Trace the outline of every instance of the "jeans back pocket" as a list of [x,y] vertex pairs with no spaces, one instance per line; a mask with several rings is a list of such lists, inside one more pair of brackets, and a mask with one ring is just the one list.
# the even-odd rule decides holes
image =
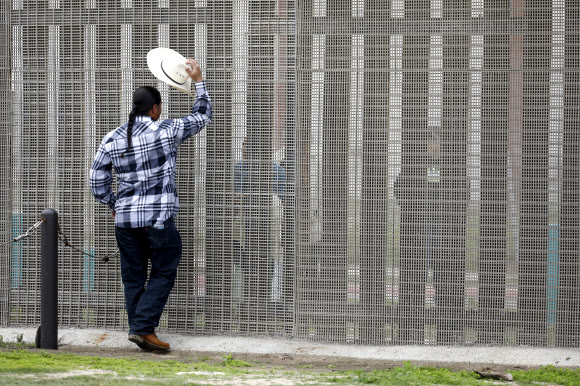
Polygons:
[[155,249],[164,248],[168,247],[169,241],[169,234],[170,228],[166,227],[162,229],[157,229],[153,227],[148,227],[147,229],[148,233],[148,237],[151,247]]

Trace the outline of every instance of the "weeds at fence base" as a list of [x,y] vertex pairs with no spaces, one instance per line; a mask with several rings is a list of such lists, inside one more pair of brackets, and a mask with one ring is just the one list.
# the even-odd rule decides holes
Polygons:
[[0,349],[8,349],[6,350],[15,349],[26,349],[35,348],[34,344],[26,343],[23,338],[23,334],[18,334],[16,337],[16,342],[6,342],[5,343],[4,338],[1,334],[0,337]]

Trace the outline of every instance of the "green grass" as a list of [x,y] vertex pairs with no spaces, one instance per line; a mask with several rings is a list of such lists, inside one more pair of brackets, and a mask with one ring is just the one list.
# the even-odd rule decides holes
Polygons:
[[42,351],[38,352],[32,352],[24,350],[15,350],[13,351],[0,353],[0,373],[5,374],[39,373],[43,372],[50,373],[74,370],[94,369],[103,370],[114,370],[121,375],[134,375],[138,374],[152,376],[172,372],[202,370],[207,370],[212,367],[204,363],[185,364],[170,360],[157,362],[151,361],[145,361],[133,358],[126,359],[122,358],[110,358],[90,356],[81,356],[63,353],[55,353]]
[[336,383],[386,385],[480,385],[484,383],[476,373],[464,371],[456,372],[446,369],[440,369],[432,367],[420,367],[407,363],[401,367],[397,367],[387,370],[380,370],[365,372],[360,370],[347,372],[327,379]]
[[536,370],[524,370],[508,371],[514,376],[514,382],[505,382],[494,380],[484,380],[478,375],[471,371],[463,371],[455,372],[445,369],[430,367],[418,367],[406,362],[403,367],[398,367],[391,369],[366,372],[359,370],[339,373],[327,378],[328,381],[340,384],[404,385],[482,385],[486,384],[525,385],[580,385],[580,369],[556,368],[552,366],[543,367]]
[[[237,376],[247,373],[247,370],[242,368],[245,362],[236,360],[230,356],[219,364],[213,365],[202,362],[195,362],[185,363],[172,360],[156,361],[141,360],[136,358],[116,358],[76,355],[64,353],[40,351],[36,352],[25,350],[13,349],[9,351],[0,352],[0,383],[21,384],[33,383],[33,379],[20,377],[24,375],[34,374],[36,380],[46,383],[54,384],[77,383],[82,380],[84,385],[89,379],[97,384],[116,382],[127,384],[142,384],[145,380],[146,384],[176,384],[199,379],[202,383],[212,373],[219,373],[225,376]],[[92,376],[78,376],[59,379],[51,379],[50,375],[56,373],[65,373],[79,370],[98,370],[102,372]]]
[[135,385],[174,385],[188,383],[201,385],[216,384],[227,381],[233,384],[245,382],[249,379],[266,381],[276,379],[295,380],[297,385],[306,380],[308,384],[344,384],[353,385],[360,384],[383,385],[490,385],[495,384],[518,385],[580,385],[580,370],[561,368],[550,366],[534,370],[520,370],[510,371],[514,377],[514,382],[506,382],[483,380],[472,371],[453,371],[444,368],[422,367],[407,363],[402,366],[390,369],[370,371],[354,370],[346,371],[318,372],[310,365],[303,365],[293,369],[275,368],[267,369],[258,365],[239,360],[232,355],[224,355],[222,361],[203,357],[199,361],[151,360],[91,356],[21,349],[14,343],[4,347],[0,351],[0,384],[60,384],[107,385],[112,384]]
[[557,368],[553,366],[547,366],[536,370],[518,371],[513,371],[514,381],[522,385],[529,385],[543,383],[561,385],[580,385],[580,369],[573,369]]

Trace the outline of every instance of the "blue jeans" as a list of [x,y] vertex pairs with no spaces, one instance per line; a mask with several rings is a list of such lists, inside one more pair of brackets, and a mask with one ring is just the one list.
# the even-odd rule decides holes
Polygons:
[[[125,295],[129,326],[130,326],[129,334],[144,335],[152,334],[159,323],[160,318],[175,281],[177,270],[182,254],[182,241],[172,218],[164,222],[164,229],[159,230],[153,227],[131,228],[124,228],[116,227],[116,236],[121,258],[121,272]],[[149,260],[151,264],[151,271],[147,282],[147,270]]]

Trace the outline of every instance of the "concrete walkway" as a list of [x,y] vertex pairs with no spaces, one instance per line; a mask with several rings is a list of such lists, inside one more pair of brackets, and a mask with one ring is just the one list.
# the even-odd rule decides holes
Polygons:
[[[580,367],[580,348],[546,348],[520,347],[457,347],[435,346],[365,346],[326,344],[299,340],[268,338],[218,336],[193,336],[162,333],[162,337],[176,350],[196,352],[214,352],[228,354],[265,354],[325,356],[358,359],[396,361],[451,363],[468,363],[476,365],[492,365],[536,367],[549,365],[565,367]],[[59,345],[64,345],[107,348],[135,348],[134,344],[128,341],[126,332],[107,330],[61,328],[59,332]],[[35,343],[36,328],[0,328],[0,334],[5,342],[16,342],[21,334],[24,342]]]

